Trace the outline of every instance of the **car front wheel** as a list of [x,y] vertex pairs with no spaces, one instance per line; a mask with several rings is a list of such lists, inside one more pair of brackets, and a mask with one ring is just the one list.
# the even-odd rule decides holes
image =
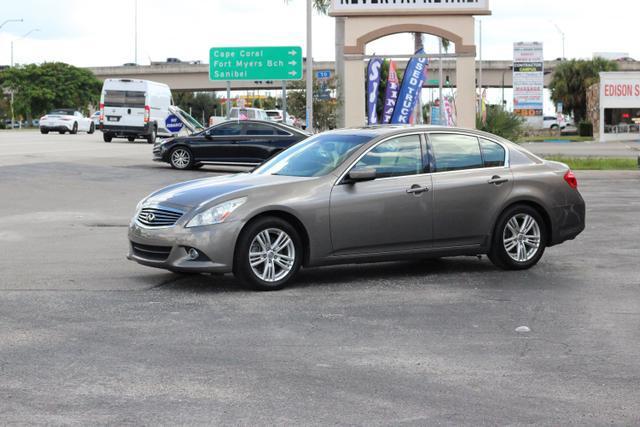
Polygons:
[[172,167],[176,169],[183,170],[192,169],[194,165],[194,161],[193,156],[191,152],[188,148],[184,147],[176,147],[171,151],[169,160]]
[[537,264],[545,251],[547,240],[547,232],[545,223],[536,209],[526,205],[517,205],[510,208],[502,214],[497,223],[492,240],[492,244],[489,257],[496,266],[509,270],[521,270],[528,269]]
[[72,129],[70,132],[72,134],[77,134],[78,130],[78,123],[76,122],[74,122]]
[[303,249],[299,234],[296,229],[287,222],[279,218],[273,217],[264,217],[250,224],[240,235],[236,249],[234,264],[234,274],[246,285],[255,290],[268,291],[281,289],[293,278],[300,268],[303,256]]
[[88,134],[93,134],[95,131],[95,124],[92,122],[90,125],[88,132]]

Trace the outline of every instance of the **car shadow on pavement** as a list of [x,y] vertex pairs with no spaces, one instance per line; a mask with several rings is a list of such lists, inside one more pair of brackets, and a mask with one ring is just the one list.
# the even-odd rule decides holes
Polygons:
[[[502,287],[516,283],[513,279],[514,272],[505,272],[498,269],[485,258],[479,260],[475,257],[458,257],[452,258],[429,259],[361,264],[350,264],[302,269],[286,289],[295,289],[319,287],[346,286],[350,288],[370,288],[374,287],[387,288],[391,286],[413,287],[432,284],[462,287],[474,286],[474,281],[482,282],[483,285]],[[253,292],[246,288],[232,275],[188,274],[170,273],[161,275],[161,282],[149,288],[149,290],[166,290],[198,293],[225,292]]]

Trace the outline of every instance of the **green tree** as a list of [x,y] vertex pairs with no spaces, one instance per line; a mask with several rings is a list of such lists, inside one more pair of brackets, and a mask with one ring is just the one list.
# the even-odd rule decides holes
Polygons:
[[599,73],[603,71],[615,71],[619,68],[617,63],[600,58],[595,58],[591,60],[573,60],[561,62],[556,68],[549,87],[551,92],[551,98],[555,103],[562,102],[564,113],[573,114],[575,123],[579,123],[585,119],[587,106],[586,95],[587,88],[592,85],[599,82]]
[[179,107],[190,114],[199,121],[203,121],[205,126],[208,122],[210,116],[221,115],[221,109],[217,97],[215,93],[203,92],[193,93],[195,92],[173,92],[174,103]]
[[[314,116],[314,129],[322,131],[322,130],[333,129],[336,127],[336,123],[337,103],[335,99],[326,99],[328,100],[319,99],[320,89],[320,84],[318,80],[314,78],[313,86],[314,98],[313,102]],[[306,118],[306,94],[304,81],[294,81],[288,84],[287,99],[287,109],[289,113],[303,120]],[[335,90],[335,79],[329,79],[328,86],[331,90]]]
[[32,117],[41,115],[54,108],[76,108],[87,113],[89,105],[98,106],[102,83],[88,70],[59,62],[32,64],[5,69],[0,74],[0,85],[5,92],[14,91],[14,111],[16,115],[26,117],[30,122]]
[[522,135],[524,128],[524,119],[508,111],[506,111],[498,105],[487,105],[487,119],[485,124],[482,123],[482,117],[478,114],[476,121],[476,125],[477,129],[491,133],[512,141],[516,140]]

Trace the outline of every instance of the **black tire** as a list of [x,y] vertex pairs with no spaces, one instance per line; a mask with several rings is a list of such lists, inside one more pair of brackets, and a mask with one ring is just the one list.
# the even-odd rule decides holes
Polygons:
[[93,134],[95,131],[95,124],[92,122],[89,129],[88,134]]
[[153,126],[151,132],[147,137],[147,143],[150,144],[154,144],[156,140],[157,134],[157,129],[154,127]]
[[[537,264],[543,255],[547,244],[548,235],[548,231],[544,220],[538,211],[532,207],[527,205],[514,205],[503,212],[496,223],[491,242],[491,248],[488,255],[493,264],[500,268],[507,270],[523,270],[528,269]],[[533,219],[535,223],[528,234],[523,235],[521,226],[527,216]],[[518,231],[517,235],[510,229],[508,225],[514,218],[517,224],[516,230]],[[539,235],[538,246],[534,252],[534,246],[537,240],[532,236],[536,234],[536,226]],[[517,260],[520,249],[518,247],[521,243],[523,252],[522,260]],[[509,250],[515,250],[516,254],[509,255]],[[508,250],[506,246],[510,246],[515,243],[516,247],[512,247]],[[513,239],[513,241],[507,243],[508,239]]]
[[104,132],[103,137],[104,142],[109,143],[111,142],[113,137],[111,136],[113,135],[105,133]]
[[70,134],[77,134],[78,132],[78,123],[76,122],[75,121],[72,129],[70,132]]
[[169,154],[169,162],[172,168],[180,170],[188,170],[193,169],[195,164],[193,155],[191,151],[186,147],[182,146],[178,146],[171,150]]
[[40,130],[41,134],[45,134],[45,135],[49,133],[49,131],[50,130],[46,129],[41,128]]
[[559,129],[559,126],[555,124],[553,126],[552,124],[550,128],[551,130],[555,130]]
[[[270,291],[282,289],[297,273],[301,266],[304,255],[302,241],[300,236],[296,229],[289,223],[281,218],[273,217],[263,217],[249,223],[241,233],[237,241],[234,259],[233,271],[235,276],[246,286],[251,289],[262,291]],[[278,280],[270,281],[266,281],[256,275],[251,266],[249,259],[249,252],[256,236],[267,230],[277,230],[286,233],[292,241],[294,249],[293,256],[293,264],[288,272]],[[275,269],[280,269],[280,273],[286,272],[278,265]]]
[[136,139],[136,137],[134,136],[128,136],[127,139],[129,142],[134,142]]
[[61,135],[63,135],[67,132],[64,130],[60,130],[59,133]]

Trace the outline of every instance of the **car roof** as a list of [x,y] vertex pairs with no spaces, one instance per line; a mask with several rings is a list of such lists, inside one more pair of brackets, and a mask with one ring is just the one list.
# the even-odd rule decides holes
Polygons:
[[478,136],[503,139],[495,135],[481,131],[458,127],[451,127],[428,125],[372,125],[370,126],[356,127],[330,131],[334,133],[360,135],[365,135],[373,137],[380,137],[391,136],[395,134],[401,134],[415,132],[439,132],[437,131],[452,132],[471,133]]

